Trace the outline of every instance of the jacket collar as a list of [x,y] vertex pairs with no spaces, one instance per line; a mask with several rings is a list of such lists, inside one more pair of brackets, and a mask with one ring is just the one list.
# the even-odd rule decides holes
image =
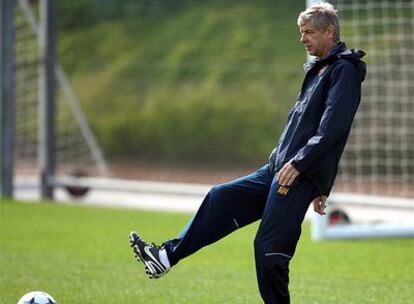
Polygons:
[[326,56],[322,58],[314,58],[305,63],[304,66],[305,73],[309,72],[313,67],[326,65],[337,59],[339,55],[343,53],[348,51],[350,52],[347,48],[346,44],[343,42],[338,42],[330,51],[327,56]]

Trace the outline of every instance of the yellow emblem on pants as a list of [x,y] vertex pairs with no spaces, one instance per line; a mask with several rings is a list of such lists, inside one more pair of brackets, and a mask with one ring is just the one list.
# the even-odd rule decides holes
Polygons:
[[280,194],[286,196],[288,194],[289,188],[290,187],[286,186],[281,185],[281,187],[280,185],[277,191]]

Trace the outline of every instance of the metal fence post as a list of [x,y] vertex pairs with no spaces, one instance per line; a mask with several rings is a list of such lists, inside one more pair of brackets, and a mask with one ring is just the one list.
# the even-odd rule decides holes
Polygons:
[[1,0],[0,3],[0,125],[0,197],[12,197],[13,193],[13,167],[14,162],[13,158],[14,142],[14,76],[13,72],[14,32],[13,28],[14,0]]
[[55,148],[55,131],[56,91],[56,81],[54,72],[56,64],[56,52],[57,12],[57,1],[53,0],[40,0],[40,25],[39,36],[40,54],[39,79],[40,83],[39,90],[39,127],[40,132],[39,137],[39,164],[41,183],[41,197],[45,199],[53,199],[53,186],[47,179],[54,174],[56,161]]

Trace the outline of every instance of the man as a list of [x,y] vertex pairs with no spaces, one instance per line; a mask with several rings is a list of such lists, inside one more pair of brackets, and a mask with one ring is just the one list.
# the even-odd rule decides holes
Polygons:
[[289,114],[288,119],[277,146],[270,155],[269,163],[252,174],[230,182],[213,187],[205,198],[196,214],[176,239],[165,241],[161,247],[146,243],[135,231],[130,234],[130,242],[138,260],[143,262],[150,278],[159,278],[168,272],[170,268],[186,257],[203,247],[217,241],[235,230],[255,221],[262,219],[254,242],[257,277],[260,293],[265,303],[291,303],[288,287],[289,279],[289,264],[294,254],[301,231],[301,225],[310,202],[317,213],[324,215],[325,204],[334,182],[340,157],[343,151],[350,132],[352,122],[360,101],[361,85],[365,75],[365,64],[359,59],[365,54],[360,51],[348,50],[343,42],[340,42],[340,30],[338,17],[333,6],[327,3],[320,3],[299,14],[298,23],[301,35],[300,42],[304,44],[308,54],[317,57],[305,64],[305,77],[297,102]]

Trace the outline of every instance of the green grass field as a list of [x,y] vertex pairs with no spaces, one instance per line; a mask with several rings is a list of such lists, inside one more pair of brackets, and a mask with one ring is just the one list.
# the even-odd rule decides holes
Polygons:
[[[134,261],[128,243],[128,232],[136,228],[145,238],[159,242],[174,236],[191,216],[187,214],[163,213],[51,204],[29,204],[3,200],[0,204],[1,230],[0,265],[0,303],[16,303],[20,296],[31,290],[43,290],[53,295],[60,303],[261,303],[256,284],[252,242],[258,224],[251,225],[179,263],[164,279],[150,280],[145,277],[143,267]],[[314,242],[310,240],[309,225],[305,224],[302,238],[298,246],[296,256],[291,265],[291,284],[292,304],[355,303],[395,304],[413,303],[414,293],[414,239]]]

